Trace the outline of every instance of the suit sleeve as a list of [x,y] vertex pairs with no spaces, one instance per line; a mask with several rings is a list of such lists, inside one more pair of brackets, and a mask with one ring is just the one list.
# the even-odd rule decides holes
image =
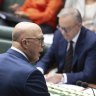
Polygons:
[[40,71],[36,70],[30,74],[27,79],[25,86],[25,96],[50,96],[50,93],[49,95],[48,91],[44,77],[41,73]]
[[44,71],[44,73],[47,73],[49,68],[53,66],[53,65],[56,61],[56,57],[55,56],[56,52],[56,48],[57,42],[60,40],[57,40],[61,38],[57,38],[60,36],[58,36],[60,32],[57,30],[54,35],[53,42],[51,46],[45,54],[42,59],[38,62],[37,61],[36,67],[41,67]]

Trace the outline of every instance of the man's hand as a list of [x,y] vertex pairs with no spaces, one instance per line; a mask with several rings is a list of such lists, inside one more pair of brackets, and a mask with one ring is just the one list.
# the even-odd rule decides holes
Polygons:
[[9,6],[9,9],[13,11],[13,12],[17,10],[19,10],[17,9],[21,6],[17,3],[14,4]]
[[54,83],[55,84],[60,83],[63,75],[62,74],[58,74],[56,73],[52,75],[48,75],[50,74],[45,75],[46,82]]
[[15,11],[15,14],[20,17],[28,17],[25,12],[21,11]]
[[15,14],[21,16],[25,15],[26,14],[22,11],[15,11]]

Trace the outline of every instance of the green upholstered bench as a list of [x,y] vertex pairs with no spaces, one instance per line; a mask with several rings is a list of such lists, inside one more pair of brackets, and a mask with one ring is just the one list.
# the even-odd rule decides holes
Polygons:
[[1,53],[5,52],[9,47],[10,49],[11,43],[12,45],[12,34],[11,36],[13,28],[12,27],[0,26],[0,53]]

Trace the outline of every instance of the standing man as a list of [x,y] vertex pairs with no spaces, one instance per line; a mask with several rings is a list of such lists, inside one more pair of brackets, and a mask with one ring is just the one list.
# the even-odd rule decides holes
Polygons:
[[55,64],[57,69],[57,70],[56,74],[50,74],[50,71],[48,75],[46,75],[46,81],[56,83],[60,83],[77,84],[75,83],[79,80],[90,83],[94,83],[96,84],[96,47],[96,34],[94,33],[82,26],[82,19],[80,14],[78,10],[76,9],[72,9],[72,8],[70,9],[63,9],[61,13],[58,15],[59,19],[59,25],[58,29],[55,33],[52,46],[50,48],[43,58],[37,63],[37,68],[43,72],[45,74],[47,73],[49,68]]
[[45,81],[44,77],[43,77],[42,73],[32,66],[30,63],[33,63],[39,59],[40,53],[42,50],[43,52],[43,35],[41,29],[37,24],[28,22],[19,22],[15,27],[12,34],[12,46],[6,53],[2,54],[0,54],[0,96],[50,96],[48,92],[48,90]]

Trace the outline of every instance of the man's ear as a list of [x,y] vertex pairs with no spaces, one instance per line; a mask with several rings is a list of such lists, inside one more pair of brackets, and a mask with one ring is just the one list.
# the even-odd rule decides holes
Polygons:
[[81,27],[82,25],[82,23],[79,23],[78,26]]
[[21,46],[26,49],[28,44],[29,44],[27,40],[26,39],[22,39],[21,42]]

